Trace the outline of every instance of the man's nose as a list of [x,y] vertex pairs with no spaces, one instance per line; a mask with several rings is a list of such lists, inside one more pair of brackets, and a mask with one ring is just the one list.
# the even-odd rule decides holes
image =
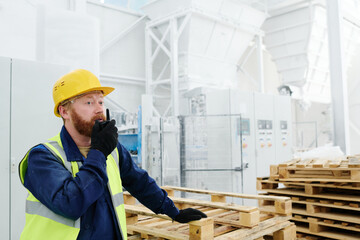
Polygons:
[[100,102],[96,102],[95,107],[96,113],[101,113],[99,112],[104,113],[104,105]]

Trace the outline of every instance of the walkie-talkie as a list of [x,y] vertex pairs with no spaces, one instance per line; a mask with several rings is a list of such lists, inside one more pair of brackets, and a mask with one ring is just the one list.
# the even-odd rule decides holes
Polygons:
[[107,124],[110,120],[110,112],[108,108],[106,110],[106,119],[103,119],[105,120],[99,123],[100,125],[100,129],[103,129]]

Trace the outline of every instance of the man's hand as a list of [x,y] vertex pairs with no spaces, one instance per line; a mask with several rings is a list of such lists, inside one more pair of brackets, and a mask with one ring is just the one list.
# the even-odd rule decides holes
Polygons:
[[207,215],[200,211],[196,209],[191,208],[187,208],[187,209],[180,210],[180,213],[173,219],[176,221],[182,223],[186,223],[195,220],[199,220],[202,218],[207,218]]
[[118,139],[118,135],[117,131],[118,131],[115,125],[115,120],[110,120],[112,121],[108,121],[102,122],[96,121],[94,125],[92,130],[91,141],[91,149],[95,149],[100,151],[104,154],[105,158],[114,150],[117,145]]

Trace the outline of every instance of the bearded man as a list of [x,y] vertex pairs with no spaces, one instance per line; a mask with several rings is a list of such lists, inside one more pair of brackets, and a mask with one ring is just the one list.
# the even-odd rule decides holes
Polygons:
[[101,86],[97,76],[86,70],[80,69],[69,73],[59,79],[53,86],[54,114],[58,117],[62,117],[64,124],[59,134],[45,142],[34,147],[29,150],[19,165],[19,173],[21,181],[29,193],[26,202],[26,223],[20,239],[47,240],[100,240],[127,239],[126,222],[123,194],[123,187],[143,204],[156,213],[166,214],[174,220],[183,223],[200,219],[207,216],[200,211],[190,208],[178,211],[173,202],[148,174],[134,163],[129,153],[118,141],[118,135],[114,120],[106,119],[104,115],[104,97],[114,90],[114,88]]

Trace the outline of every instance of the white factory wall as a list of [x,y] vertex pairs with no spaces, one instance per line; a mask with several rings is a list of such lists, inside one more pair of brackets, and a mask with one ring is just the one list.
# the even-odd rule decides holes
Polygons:
[[[100,80],[102,84],[115,87],[115,90],[109,97],[120,105],[129,112],[136,113],[141,102],[141,95],[145,93],[145,29],[146,17],[140,23],[134,26],[127,34],[123,34],[121,38],[108,48],[100,53]],[[101,5],[88,1],[87,8],[87,13],[95,18],[99,21],[100,29],[100,50],[110,41],[120,35],[139,19],[142,15],[117,7],[111,7],[107,5]],[[133,84],[129,83],[132,79],[136,79]],[[110,76],[111,81],[107,81],[108,76]]]
[[[95,1],[72,1],[62,0],[50,1],[0,0],[0,30],[1,34],[0,43],[0,56],[58,64],[70,66],[70,69],[86,68],[101,76],[103,74],[117,77],[110,82],[100,77],[101,82],[105,85],[115,85],[116,89],[109,97],[116,101],[127,111],[136,112],[141,102],[141,95],[145,93],[145,53],[144,32],[146,18],[125,35],[117,42],[99,55],[100,49],[108,42],[125,30],[143,15],[119,8],[102,6]],[[137,85],[129,84],[132,78],[137,79]],[[36,4],[42,4],[41,9]]]
[[[259,70],[259,62],[257,54],[257,48],[251,54],[248,59],[243,65],[244,71],[238,70],[238,78],[239,76],[238,85],[239,90],[246,91],[260,91]],[[263,62],[264,88],[264,92],[277,95],[278,94],[277,87],[281,84],[279,76],[274,62],[272,61],[271,56],[267,51],[263,49]],[[239,60],[239,65],[243,64],[241,63],[244,57]],[[248,47],[247,52],[252,48]],[[247,53],[243,54],[246,55]]]
[[36,11],[34,6],[19,0],[17,1],[15,0],[10,6],[9,1],[0,1],[0,29],[1,33],[0,44],[0,55],[2,56],[18,58],[22,59],[35,60],[36,58],[36,51],[35,47],[36,43]]
[[355,154],[360,153],[360,120],[359,122],[360,116],[360,77],[359,79],[360,73],[360,68],[358,63],[360,62],[360,48],[358,47],[355,52],[352,59],[352,63],[351,67],[347,70],[348,82],[348,90],[349,112],[350,136],[350,154]]
[[[0,29],[1,33],[0,46],[0,55],[8,57],[45,62],[50,63],[70,66],[73,68],[84,68],[89,69],[96,73],[99,73],[99,57],[98,53],[99,43],[98,21],[86,13],[86,9],[85,0],[73,1],[72,2],[59,0],[50,2],[42,0],[34,1],[17,0],[13,1],[7,0],[2,0],[0,3]],[[71,9],[74,11],[67,11]]]
[[[145,45],[144,41],[145,37],[145,30],[146,17],[142,22],[135,26],[130,32],[109,48],[101,53],[100,58],[101,60],[100,65],[101,73],[105,73],[117,75],[137,77],[145,79]],[[88,2],[87,7],[87,13],[98,20],[100,24],[100,48],[120,34],[141,17],[142,15],[123,10],[117,7],[108,7],[93,3]]]

